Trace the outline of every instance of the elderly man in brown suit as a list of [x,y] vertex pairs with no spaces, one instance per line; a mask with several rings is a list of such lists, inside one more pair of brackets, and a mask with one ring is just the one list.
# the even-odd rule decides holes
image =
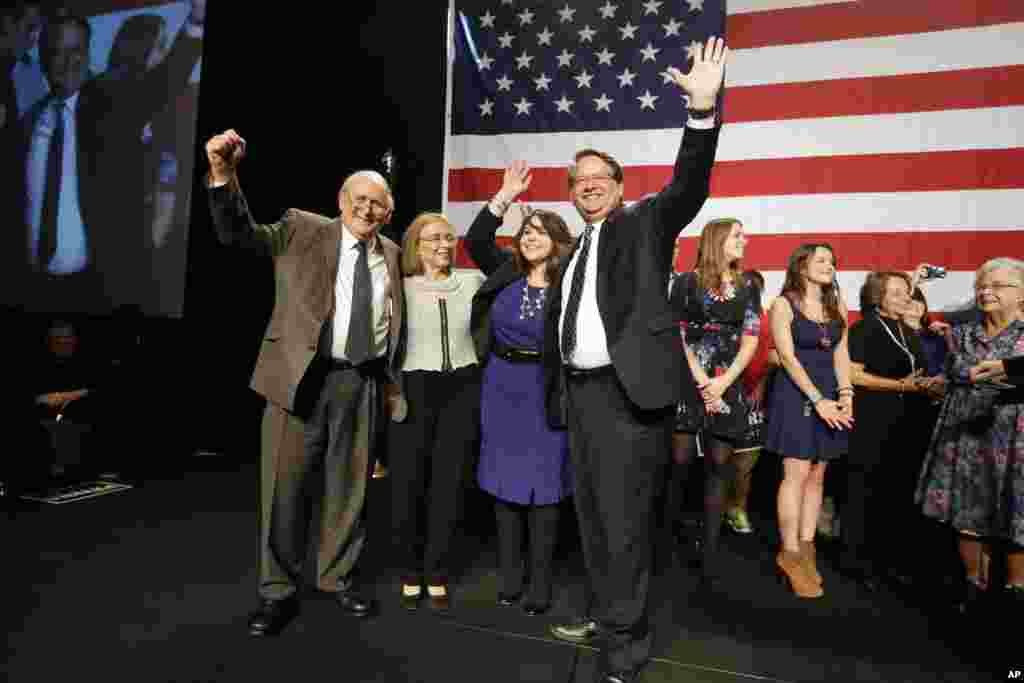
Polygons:
[[[210,139],[205,147],[210,166],[209,199],[218,237],[223,244],[265,248],[274,260],[276,300],[250,386],[267,400],[262,429],[260,608],[250,616],[249,631],[252,636],[276,635],[296,614],[299,577],[314,569],[317,589],[331,593],[346,614],[363,617],[373,612],[374,602],[355,593],[350,576],[365,539],[361,516],[372,459],[370,453],[380,393],[389,383],[403,313],[399,247],[377,232],[392,216],[393,199],[386,180],[374,171],[361,171],[347,178],[338,194],[340,217],[333,219],[290,208],[277,223],[262,225],[253,221],[237,180],[237,167],[245,153],[245,141],[232,129]],[[323,491],[317,556],[305,562],[308,477],[314,472],[324,477],[312,489]]]

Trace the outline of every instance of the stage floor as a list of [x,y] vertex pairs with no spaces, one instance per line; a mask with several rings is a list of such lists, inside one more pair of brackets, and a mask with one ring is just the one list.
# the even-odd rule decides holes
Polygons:
[[[144,481],[131,491],[61,506],[20,504],[1,519],[8,592],[0,611],[7,620],[6,680],[19,683],[71,679],[152,682],[237,682],[330,680],[433,683],[452,680],[497,683],[520,681],[591,682],[596,661],[594,650],[562,643],[547,635],[548,626],[571,617],[583,603],[582,565],[570,518],[558,555],[556,603],[547,615],[532,618],[493,603],[497,588],[495,547],[489,510],[481,493],[473,493],[466,506],[474,523],[462,529],[460,546],[465,568],[453,590],[454,608],[446,615],[403,611],[397,604],[396,574],[387,568],[387,479],[371,483],[370,539],[362,567],[361,584],[381,601],[380,615],[365,621],[346,619],[328,599],[314,595],[303,601],[302,613],[278,639],[256,640],[246,636],[246,613],[255,606],[257,478],[256,464],[205,463],[202,470]],[[976,625],[948,617],[938,607],[889,593],[870,594],[823,566],[827,596],[817,601],[797,601],[776,582],[772,566],[775,531],[761,514],[756,535],[745,537],[724,535],[728,569],[722,588],[702,591],[687,568],[661,569],[652,585],[651,604],[656,656],[642,676],[645,682],[823,681],[952,682],[1006,679],[1010,669],[1024,669],[1024,657],[1004,651],[993,639],[1016,626]]]

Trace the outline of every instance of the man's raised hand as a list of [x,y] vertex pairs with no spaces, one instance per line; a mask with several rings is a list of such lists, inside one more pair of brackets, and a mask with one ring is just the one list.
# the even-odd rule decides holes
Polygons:
[[210,167],[211,178],[214,185],[222,185],[234,179],[239,164],[245,155],[246,145],[245,141],[234,129],[230,129],[211,138],[206,145],[206,152]]
[[689,73],[683,74],[676,66],[666,69],[672,78],[690,97],[689,107],[696,109],[709,109],[714,107],[723,82],[725,65],[728,59],[729,50],[722,38],[711,36],[703,47],[694,56],[693,65]]

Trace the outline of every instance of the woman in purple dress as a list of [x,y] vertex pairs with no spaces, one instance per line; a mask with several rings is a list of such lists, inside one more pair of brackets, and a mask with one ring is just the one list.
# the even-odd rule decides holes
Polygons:
[[539,615],[548,609],[551,597],[551,567],[559,516],[559,503],[570,491],[567,463],[568,448],[567,431],[550,428],[545,411],[542,354],[547,286],[573,248],[574,241],[563,219],[551,211],[529,211],[513,239],[511,252],[498,247],[494,238],[509,205],[530,186],[530,168],[516,161],[505,170],[503,185],[497,195],[482,209],[465,236],[469,253],[487,278],[473,299],[471,326],[478,357],[485,363],[481,403],[481,449],[478,473],[478,485],[495,498],[502,583],[497,602],[506,607],[520,602],[526,580],[522,551],[523,520],[529,530],[530,561],[529,592],[521,607],[529,615]]

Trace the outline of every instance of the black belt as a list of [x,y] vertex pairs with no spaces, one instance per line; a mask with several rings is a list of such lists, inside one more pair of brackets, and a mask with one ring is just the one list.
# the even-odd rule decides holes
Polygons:
[[495,339],[492,349],[495,355],[507,361],[515,363],[539,363],[542,359],[542,353],[539,351],[518,348],[505,345]]
[[606,365],[594,368],[577,368],[567,365],[563,366],[567,378],[576,381],[580,381],[598,378],[607,375],[614,375],[614,366],[611,364]]
[[333,358],[328,360],[327,369],[330,371],[340,371],[354,369],[359,371],[364,374],[380,374],[383,370],[386,359],[384,355],[376,358],[366,361],[358,365],[354,364],[347,360]]

